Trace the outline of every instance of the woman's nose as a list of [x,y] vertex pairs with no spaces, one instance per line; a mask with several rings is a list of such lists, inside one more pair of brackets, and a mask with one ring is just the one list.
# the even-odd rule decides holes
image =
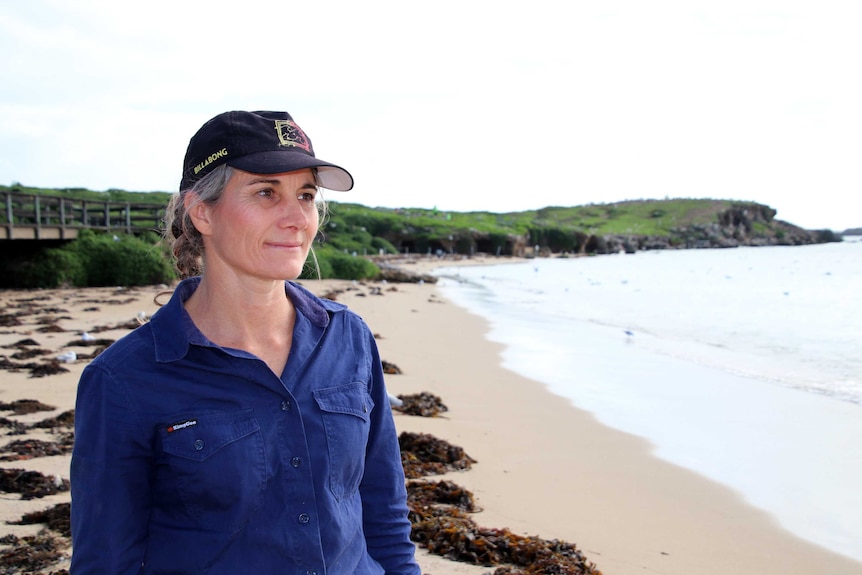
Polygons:
[[282,227],[291,227],[305,230],[308,226],[309,219],[303,206],[297,199],[285,201],[280,215],[279,224]]

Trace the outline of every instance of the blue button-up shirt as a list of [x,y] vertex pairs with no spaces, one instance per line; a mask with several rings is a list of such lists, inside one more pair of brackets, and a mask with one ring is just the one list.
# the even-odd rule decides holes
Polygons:
[[292,346],[284,372],[278,377],[255,355],[213,344],[196,327],[182,305],[200,283],[197,278],[181,282],[170,301],[150,321],[109,347],[84,369],[79,385],[76,409],[76,437],[71,468],[72,500],[73,574],[247,574],[336,575],[418,574],[407,516],[405,485],[396,433],[385,390],[381,364],[374,339],[365,323],[343,305],[320,299],[294,283],[286,282],[286,291],[297,311]]

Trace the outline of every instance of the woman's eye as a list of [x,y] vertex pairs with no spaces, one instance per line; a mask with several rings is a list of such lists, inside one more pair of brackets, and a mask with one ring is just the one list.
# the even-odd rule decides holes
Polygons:
[[313,202],[315,199],[315,194],[310,192],[306,192],[299,195],[299,199],[303,201]]
[[274,192],[270,189],[262,189],[257,192],[257,195],[261,197],[272,197],[273,193]]

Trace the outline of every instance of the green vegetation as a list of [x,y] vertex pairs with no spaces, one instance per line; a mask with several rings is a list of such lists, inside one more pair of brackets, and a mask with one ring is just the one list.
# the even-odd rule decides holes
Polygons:
[[51,288],[63,286],[118,286],[148,285],[172,282],[175,277],[168,260],[154,233],[142,236],[122,235],[115,236],[82,229],[76,240],[61,247],[44,249],[37,257],[8,263],[5,276],[15,279],[16,287],[32,288],[37,287]]
[[[177,278],[164,242],[154,233],[137,236],[123,234],[115,235],[81,229],[77,239],[62,246],[43,249],[33,256],[0,260],[0,272],[4,279],[0,287],[13,288],[51,288],[73,286],[125,286],[169,284]],[[368,259],[345,253],[329,246],[321,246],[315,249],[316,260],[310,256],[301,279],[336,278],[359,280],[373,278],[379,274],[379,268]]]
[[[640,200],[569,207],[552,206],[536,210],[507,213],[481,212],[453,212],[416,208],[373,208],[351,203],[329,202],[329,212],[321,225],[320,243],[315,247],[317,267],[311,257],[302,278],[372,279],[381,272],[372,260],[378,256],[390,254],[488,253],[494,255],[534,255],[536,246],[541,253],[608,253],[612,251],[682,247],[731,246],[757,237],[760,246],[773,242],[804,243],[809,240],[793,237],[799,228],[774,219],[775,209],[754,203],[709,199],[669,199],[661,200]],[[0,187],[0,198],[9,197],[10,207],[0,213],[0,224],[6,224],[9,212],[15,226],[56,226],[63,220],[68,227],[80,227],[82,222],[109,235],[83,231],[79,239],[64,246],[44,251],[15,278],[28,283],[24,287],[58,285],[126,285],[169,282],[172,278],[167,255],[152,232],[114,242],[113,234],[124,227],[134,232],[158,229],[170,194],[161,192],[146,193],[117,190],[99,192],[82,189],[38,189],[16,184]]]
[[[707,225],[716,221],[717,214],[737,205],[758,204],[710,199],[667,199],[663,200],[641,200],[567,207],[552,206],[536,210],[506,213],[480,212],[452,212],[418,208],[373,208],[351,203],[329,201],[330,213],[322,228],[328,245],[348,253],[368,254],[404,252],[404,241],[418,253],[446,245],[456,252],[457,242],[466,237],[486,237],[488,247],[503,246],[512,235],[525,238],[529,245],[571,242],[572,234],[611,235],[669,236],[677,228],[693,225]],[[143,193],[114,190],[99,192],[82,189],[43,189],[14,184],[10,186],[0,185],[0,195],[5,191],[97,201],[126,202],[139,206],[145,204],[163,207],[171,194],[160,192]],[[5,214],[0,214],[0,222],[4,221]]]
[[472,250],[497,254],[512,255],[513,244],[521,242],[529,246],[538,245],[553,252],[576,252],[585,242],[585,237],[606,235],[671,237],[681,227],[714,224],[719,214],[737,206],[745,206],[749,204],[727,200],[697,199],[669,199],[665,200],[643,200],[569,207],[548,207],[537,210],[508,213],[476,212],[452,212],[415,208],[392,209],[367,207],[348,203],[330,203],[330,222],[325,226],[326,242],[336,247],[360,254],[391,253],[424,253],[440,249],[445,252],[468,253]]
[[381,270],[371,261],[363,257],[355,256],[351,253],[345,253],[330,246],[325,245],[314,248],[314,257],[310,255],[300,279],[329,279],[333,278],[362,280],[375,278]]
[[14,183],[10,186],[0,184],[0,193],[8,191],[18,193],[42,196],[53,196],[97,202],[126,202],[136,204],[155,204],[165,207],[172,193],[164,192],[133,192],[116,189],[112,189],[105,191],[96,191],[83,188],[37,188],[24,185],[20,183]]

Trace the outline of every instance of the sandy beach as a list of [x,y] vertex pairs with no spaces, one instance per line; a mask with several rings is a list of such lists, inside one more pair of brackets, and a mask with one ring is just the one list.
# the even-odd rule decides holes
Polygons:
[[[725,487],[654,457],[646,441],[602,426],[592,416],[548,392],[542,385],[500,367],[499,346],[484,339],[486,322],[445,300],[432,283],[354,284],[348,281],[300,282],[318,294],[332,293],[364,318],[378,338],[382,359],[397,365],[403,373],[387,376],[389,392],[398,396],[428,391],[442,398],[449,411],[434,419],[395,413],[398,430],[429,433],[461,447],[478,462],[470,470],[441,476],[471,490],[482,510],[473,517],[479,525],[575,543],[605,575],[655,574],[859,574],[862,565],[795,537]],[[0,355],[9,358],[23,347],[14,345],[27,337],[37,343],[28,347],[47,350],[46,360],[72,350],[82,357],[95,351],[90,345],[71,346],[85,331],[100,339],[116,339],[128,332],[128,326],[140,313],[151,315],[158,307],[152,302],[160,287],[108,288],[0,292]],[[73,409],[77,380],[88,360],[61,364],[68,372],[32,378],[28,370],[0,370],[0,403],[7,404],[26,399],[39,401],[54,409],[18,415],[0,412],[7,420],[30,425]],[[69,501],[68,490],[41,498],[22,500],[20,493],[0,493],[0,535],[36,535],[45,525],[7,525],[23,515]],[[31,470],[68,480],[70,455],[62,455],[0,461],[1,468]],[[420,549],[417,554],[426,575],[489,573],[493,568],[467,565],[432,556]],[[57,432],[30,429],[23,437],[57,441]],[[41,572],[68,568],[68,562],[61,562]],[[23,436],[6,436],[3,446]],[[37,356],[19,363],[44,361]],[[424,272],[431,263],[413,267]]]

